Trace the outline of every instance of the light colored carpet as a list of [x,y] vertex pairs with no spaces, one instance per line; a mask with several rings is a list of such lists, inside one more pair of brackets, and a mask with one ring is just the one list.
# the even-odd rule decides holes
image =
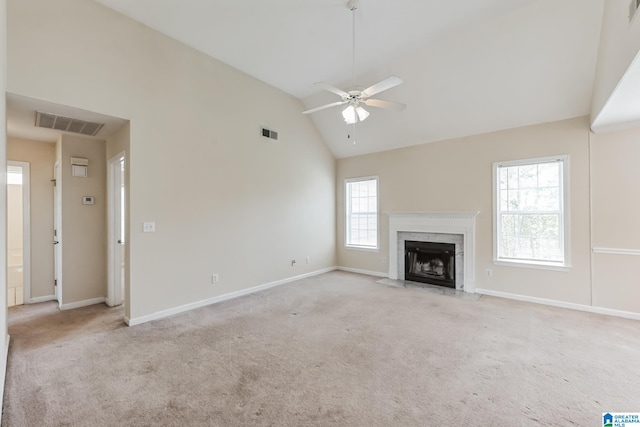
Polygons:
[[640,322],[487,297],[474,301],[436,294],[415,288],[399,288],[377,283],[377,278],[342,272],[334,272],[131,328],[123,326],[121,310],[99,305],[59,313],[53,303],[11,308],[9,318],[11,339],[2,426],[529,426],[600,426],[602,411],[640,411]]

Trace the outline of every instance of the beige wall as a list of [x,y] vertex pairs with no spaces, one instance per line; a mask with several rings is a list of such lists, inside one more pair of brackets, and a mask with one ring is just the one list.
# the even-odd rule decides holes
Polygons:
[[111,137],[107,139],[106,144],[106,157],[108,161],[115,156],[122,152],[128,152],[130,145],[130,123],[128,122],[111,136]]
[[[67,135],[63,135],[61,146],[61,178],[60,189],[62,193],[62,231],[60,240],[62,251],[62,305],[105,297],[107,290],[107,271],[106,232],[107,228],[106,205],[106,150],[104,141]],[[89,159],[88,176],[84,178],[72,176],[71,156]],[[95,205],[82,205],[82,196],[95,196]]]
[[640,170],[638,163],[640,156],[640,130],[592,135],[591,153],[592,152],[593,245],[595,249],[593,256],[593,291],[594,305],[608,307],[619,310],[640,312],[640,228],[638,224],[640,213]]
[[53,166],[55,162],[55,144],[51,143],[13,138],[9,138],[7,149],[8,160],[21,161],[30,163],[30,208],[31,224],[31,298],[45,297],[54,295],[53,282],[54,278],[53,255],[53,185],[51,181],[53,174]]
[[[9,0],[8,5],[8,88],[14,93],[130,120],[130,293],[132,319],[258,285],[320,270],[335,265],[335,161],[310,118],[301,114],[304,108],[299,100],[162,35],[93,2],[78,0]],[[262,124],[279,132],[279,141],[262,138],[260,134]],[[156,221],[156,233],[142,233],[142,221]],[[211,285],[212,272],[221,275],[219,284]],[[299,264],[291,268],[290,260],[296,258]]]
[[[478,211],[476,239],[476,288],[587,305],[591,305],[590,266],[589,178],[589,123],[586,117],[422,145],[370,155],[338,160],[337,188],[338,198],[338,263],[342,266],[384,273],[388,272],[388,265],[383,262],[388,256],[388,217],[382,214],[380,219],[381,235],[381,248],[379,252],[366,252],[344,248],[344,201],[343,182],[345,178],[373,175],[379,175],[380,211]],[[566,272],[499,266],[493,264],[492,209],[492,162],[549,156],[569,154],[570,167],[571,270]],[[488,268],[492,269],[494,277],[488,278],[485,273]]]

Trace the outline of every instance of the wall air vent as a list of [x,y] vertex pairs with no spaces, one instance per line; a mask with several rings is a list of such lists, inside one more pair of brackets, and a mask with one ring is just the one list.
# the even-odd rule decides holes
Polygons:
[[276,140],[278,139],[278,134],[277,132],[263,127],[261,130],[262,132],[262,136],[268,138],[270,138]]
[[90,136],[96,136],[103,127],[105,124],[86,121],[62,116],[58,115],[40,112],[36,112],[36,127],[46,128]]

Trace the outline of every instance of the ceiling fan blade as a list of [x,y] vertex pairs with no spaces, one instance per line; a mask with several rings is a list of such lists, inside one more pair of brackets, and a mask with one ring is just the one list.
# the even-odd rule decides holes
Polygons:
[[329,91],[338,95],[344,99],[349,97],[348,93],[340,89],[326,83],[322,82],[316,82],[315,85],[325,90]]
[[368,106],[392,110],[397,111],[401,111],[406,108],[406,104],[404,104],[388,101],[376,99],[367,99],[362,102]]
[[328,104],[318,107],[303,111],[303,114],[308,114],[316,112],[325,109],[345,104],[349,101],[339,101],[332,103]]
[[403,80],[397,76],[393,75],[371,86],[363,91],[361,93],[367,97],[370,97],[376,94],[394,87],[403,83]]

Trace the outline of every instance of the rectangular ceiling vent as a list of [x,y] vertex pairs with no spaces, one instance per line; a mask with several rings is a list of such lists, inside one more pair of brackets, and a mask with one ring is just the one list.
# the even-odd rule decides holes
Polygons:
[[631,0],[630,5],[630,12],[629,17],[630,21],[632,21],[637,13],[639,8],[640,8],[640,0]]
[[38,127],[62,131],[91,136],[96,136],[105,124],[86,121],[43,112],[36,112],[36,126]]
[[278,134],[277,132],[263,127],[261,130],[262,132],[262,136],[268,138],[270,138],[276,140],[278,139]]

